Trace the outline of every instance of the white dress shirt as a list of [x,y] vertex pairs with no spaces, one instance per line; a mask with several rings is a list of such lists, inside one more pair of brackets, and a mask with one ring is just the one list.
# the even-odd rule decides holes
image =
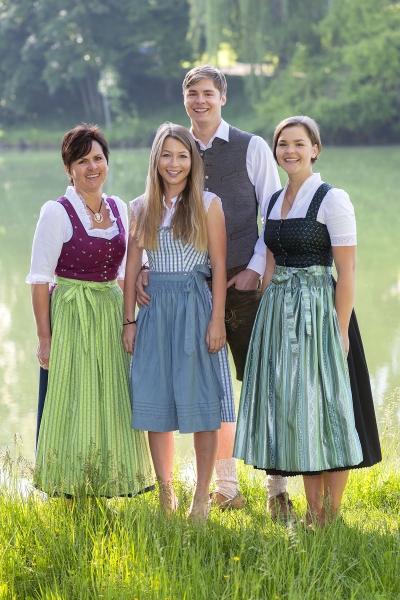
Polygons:
[[[265,140],[258,136],[254,135],[250,140],[247,151],[246,160],[246,166],[248,175],[250,182],[254,185],[257,201],[260,207],[260,216],[264,225],[266,212],[271,195],[276,191],[281,188],[281,185],[275,160],[269,147]],[[264,242],[263,230],[254,248],[254,253],[247,267],[262,275],[265,269],[266,249]],[[229,143],[229,124],[222,119],[220,124],[214,135],[206,146],[205,144],[194,136],[202,151],[206,150],[212,147],[213,141],[217,137]],[[191,130],[193,136],[193,127]]]
[[[26,279],[26,283],[53,283],[55,270],[62,250],[62,246],[72,238],[73,230],[71,222],[66,210],[61,203],[49,200],[42,206],[33,241],[30,272]],[[105,239],[111,239],[119,234],[119,229],[115,218],[107,201],[107,195],[103,193],[103,201],[109,212],[110,218],[113,224],[107,229],[94,228],[90,212],[84,202],[76,192],[74,186],[68,186],[65,196],[71,203],[89,236]],[[110,197],[115,200],[127,238],[129,233],[128,225],[127,206],[121,199],[115,196]],[[118,279],[124,279],[125,274],[126,252],[118,271]]]
[[[326,225],[330,236],[332,246],[353,246],[357,244],[356,227],[356,222],[354,208],[347,193],[343,190],[336,188],[332,188],[326,195],[321,204],[317,216],[317,221]],[[291,208],[286,218],[304,218],[314,195],[317,190],[323,182],[319,173],[313,173],[303,184],[298,192]],[[281,220],[281,213],[285,192],[289,182],[288,181],[275,203],[268,218],[276,220]]]

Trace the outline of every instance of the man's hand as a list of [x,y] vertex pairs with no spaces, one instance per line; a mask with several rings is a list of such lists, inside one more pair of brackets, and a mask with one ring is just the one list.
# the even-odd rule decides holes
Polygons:
[[227,288],[228,288],[234,285],[236,289],[241,290],[254,290],[258,288],[259,281],[260,277],[259,273],[256,272],[251,269],[246,269],[241,271],[228,281]]
[[148,274],[147,270],[142,269],[139,274],[136,281],[135,287],[137,296],[136,300],[139,307],[150,304],[150,296],[146,293],[144,289],[148,284]]

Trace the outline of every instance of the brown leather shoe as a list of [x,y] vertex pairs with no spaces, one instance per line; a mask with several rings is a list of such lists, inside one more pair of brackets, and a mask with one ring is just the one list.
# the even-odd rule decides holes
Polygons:
[[270,513],[272,521],[279,522],[284,524],[295,523],[296,521],[296,515],[294,511],[292,501],[291,501],[287,492],[284,492],[274,497],[268,499],[268,509]]
[[230,500],[218,492],[214,491],[209,494],[213,506],[217,506],[222,511],[229,509],[243,509],[246,503],[246,499],[239,491],[234,498]]

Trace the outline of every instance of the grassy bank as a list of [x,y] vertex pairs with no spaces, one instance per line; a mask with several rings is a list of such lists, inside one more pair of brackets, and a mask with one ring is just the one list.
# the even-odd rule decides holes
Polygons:
[[[150,147],[155,132],[161,123],[169,121],[188,126],[189,122],[182,100],[161,108],[146,111],[136,115],[114,120],[111,128],[105,131],[110,146],[116,148]],[[51,122],[47,120],[31,122],[22,126],[10,126],[0,125],[0,150],[15,149],[48,149],[59,148],[63,134],[80,120],[64,120]],[[229,100],[223,111],[223,117],[238,128],[256,133],[262,130],[262,124],[243,94],[236,92]]]
[[[241,485],[249,503],[244,510],[222,513],[213,508],[206,526],[193,526],[186,521],[186,512],[190,502],[191,484],[182,476],[177,476],[177,491],[180,503],[179,512],[168,521],[158,510],[156,492],[135,499],[93,500],[70,508],[61,500],[44,501],[34,492],[25,499],[18,498],[4,488],[0,500],[0,599],[74,599],[201,600],[219,599],[256,600],[385,599],[398,599],[400,595],[400,475],[398,467],[399,444],[395,429],[387,427],[383,435],[385,461],[371,469],[352,472],[343,503],[343,520],[313,533],[298,525],[288,528],[272,523],[265,510],[264,476],[253,469],[242,467],[240,473]],[[292,492],[296,514],[304,515],[305,503],[299,480],[296,491]],[[399,404],[400,390],[396,391],[386,420],[394,424],[392,417]]]
[[[400,476],[385,465],[352,475],[344,504],[343,523],[335,523],[325,530],[311,533],[298,526],[288,529],[271,522],[265,511],[264,491],[260,479],[248,471],[242,473],[242,486],[248,498],[248,506],[245,510],[223,514],[213,510],[206,527],[193,527],[185,521],[191,491],[181,481],[177,486],[182,509],[169,522],[158,513],[155,493],[138,499],[106,502],[95,500],[89,505],[76,505],[72,511],[59,500],[43,502],[32,497],[22,502],[3,495],[0,501],[0,541],[1,549],[0,578],[0,598],[90,599],[94,598],[151,600],[238,599],[361,599],[396,599],[400,597],[400,555],[399,520]],[[296,511],[301,514],[305,507],[301,494],[294,498]]]

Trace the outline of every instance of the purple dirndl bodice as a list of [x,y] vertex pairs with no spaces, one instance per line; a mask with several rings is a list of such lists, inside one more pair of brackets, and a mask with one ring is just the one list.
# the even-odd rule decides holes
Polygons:
[[73,228],[72,238],[64,244],[54,273],[59,277],[97,282],[111,281],[117,278],[118,269],[124,257],[126,246],[126,234],[116,203],[112,198],[106,198],[116,219],[119,230],[119,234],[109,240],[88,235],[79,217],[69,200],[62,196],[58,201],[66,210]]

